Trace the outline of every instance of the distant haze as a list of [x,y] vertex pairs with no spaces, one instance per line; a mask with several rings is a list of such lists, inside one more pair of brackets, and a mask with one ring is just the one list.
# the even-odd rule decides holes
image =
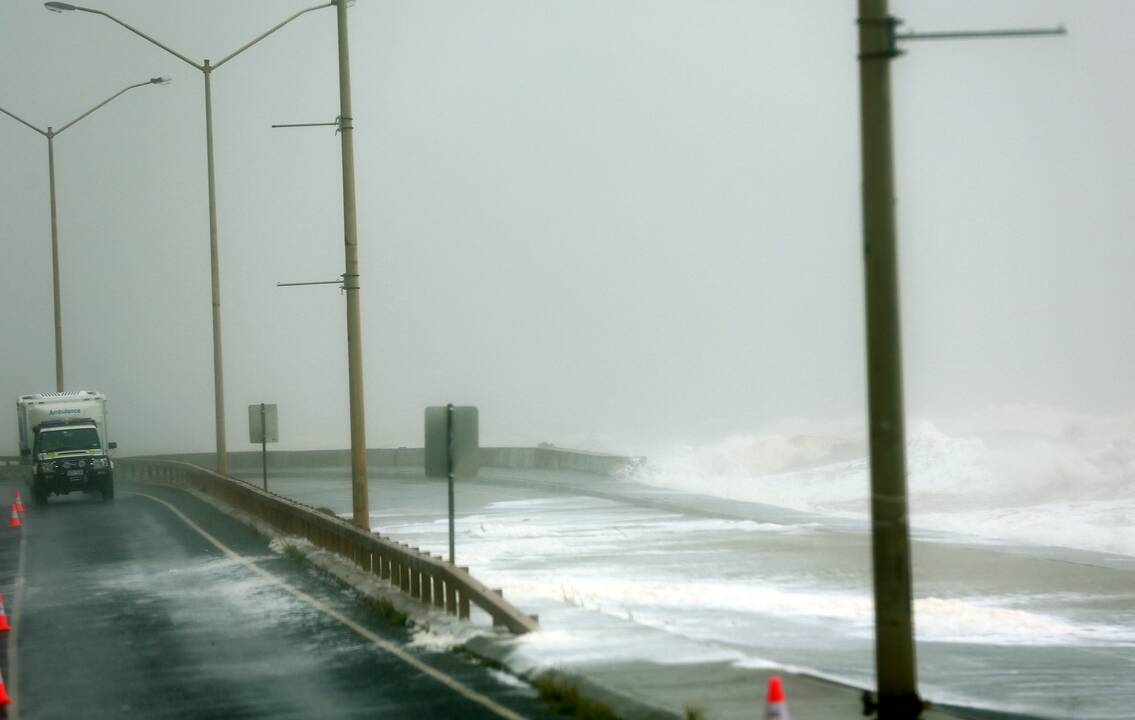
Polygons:
[[[483,444],[550,442],[609,448],[710,441],[794,418],[863,418],[865,400],[855,3],[717,0],[445,0],[357,1],[350,13],[369,445],[420,445],[424,407],[449,402],[480,406]],[[1132,38],[1135,4],[1123,1],[893,2],[892,11],[916,31],[1067,25],[1071,34],[1061,39],[910,43],[892,68],[907,407],[912,415],[959,413],[1004,404],[1038,404],[1107,415],[1135,412],[1135,164]],[[0,5],[0,106],[39,126],[61,126],[128,84],[167,74],[173,84],[132,90],[55,139],[67,386],[107,392],[113,436],[125,453],[213,449],[213,384],[202,74],[104,18],[84,13],[49,14],[38,0],[9,0]],[[263,401],[280,405],[281,448],[346,447],[348,440],[344,298],[333,286],[276,288],[278,281],[332,280],[343,272],[340,146],[333,128],[271,129],[273,123],[332,121],[338,114],[335,12],[311,12],[215,72],[213,82],[229,450],[249,449],[245,407]],[[16,453],[15,398],[54,389],[47,143],[41,136],[0,114],[0,400],[0,454]],[[218,60],[291,14],[305,2],[89,0],[191,58]]]

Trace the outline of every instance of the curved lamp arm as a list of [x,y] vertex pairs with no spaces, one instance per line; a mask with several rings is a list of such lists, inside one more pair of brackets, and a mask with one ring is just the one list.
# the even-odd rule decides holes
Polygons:
[[203,66],[196,63],[180,53],[159,42],[155,39],[104,11],[83,7],[62,2],[46,2],[45,7],[51,11],[61,13],[65,11],[79,11],[103,16],[109,19],[194,67],[203,71]]
[[67,123],[54,132],[55,135],[61,134],[65,130],[123,94],[132,89],[149,85],[166,84],[170,82],[170,78],[160,77],[155,77],[147,81],[127,86],[105,100],[96,105],[73,120]]
[[35,126],[1,107],[0,108],[0,112],[5,114],[33,130],[42,135],[47,136],[47,132]]
[[270,29],[227,56],[212,66],[214,70],[228,61],[304,14],[312,11],[334,6],[337,3],[333,1],[323,4],[307,8],[296,13]]
[[[206,72],[205,65],[196,63],[184,55],[176,51],[130,25],[103,11],[62,2],[45,2],[45,8],[51,11],[61,13],[67,11],[79,11],[103,16],[107,18],[201,71]],[[208,70],[214,70],[299,17],[309,12],[320,9],[334,6],[338,0],[333,1],[304,9],[294,14],[214,64]]]

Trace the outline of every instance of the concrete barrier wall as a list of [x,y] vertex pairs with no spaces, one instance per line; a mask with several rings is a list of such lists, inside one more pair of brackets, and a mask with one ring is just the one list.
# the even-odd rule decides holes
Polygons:
[[447,561],[381,535],[362,530],[343,520],[289,499],[266,492],[248,483],[228,478],[185,462],[162,460],[127,460],[116,462],[116,472],[120,478],[194,489],[270,524],[282,533],[305,538],[317,546],[334,553],[393,585],[419,602],[445,610],[449,614],[468,620],[472,604],[490,614],[495,626],[505,627],[517,634],[539,629],[537,621],[506,602],[500,593],[487,587],[469,575],[468,568],[455,566]]
[[[645,458],[585,452],[544,446],[533,447],[480,448],[481,467],[519,469],[546,469],[565,470],[613,477],[644,464]],[[348,450],[283,451],[268,451],[267,458],[269,468],[337,466],[350,466],[350,455]],[[424,450],[420,448],[368,449],[368,464],[377,467],[420,468],[424,466]],[[261,468],[261,453],[257,451],[229,452],[229,467],[234,470],[252,470]],[[214,456],[211,452],[163,456],[159,457],[188,462],[204,467],[214,466]]]
[[545,446],[534,448],[481,448],[481,462],[483,466],[490,467],[525,469],[547,469],[566,470],[612,477],[645,464],[645,458],[586,452]]

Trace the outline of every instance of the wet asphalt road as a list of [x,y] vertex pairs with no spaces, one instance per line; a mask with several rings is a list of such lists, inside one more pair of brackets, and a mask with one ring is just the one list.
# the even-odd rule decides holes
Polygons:
[[[320,608],[321,604],[336,610],[387,641],[405,644],[409,632],[369,613],[353,594],[301,562],[270,551],[266,539],[196,498],[178,490],[120,483],[116,500],[108,504],[82,494],[52,498],[48,508],[28,507],[23,529],[0,528],[0,584],[15,631],[5,638],[4,676],[14,700],[9,718],[495,718],[507,716],[465,696],[391,655]],[[547,711],[529,689],[453,653],[410,650],[416,657],[521,717],[548,717]],[[246,566],[248,561],[316,599],[308,603]],[[229,557],[158,499],[170,504],[240,557]],[[0,500],[8,504],[18,484],[0,482]],[[19,576],[21,534],[24,557],[22,583]]]

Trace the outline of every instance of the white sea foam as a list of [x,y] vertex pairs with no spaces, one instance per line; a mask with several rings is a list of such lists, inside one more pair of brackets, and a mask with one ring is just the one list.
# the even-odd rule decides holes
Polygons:
[[[693,582],[683,579],[614,578],[605,573],[583,572],[560,573],[558,586],[511,576],[508,583],[513,593],[531,599],[560,600],[575,607],[598,612],[697,639],[729,643],[736,640],[737,627],[752,623],[757,616],[780,618],[804,625],[838,626],[840,636],[873,639],[873,602],[868,594],[818,590],[802,586],[771,585],[764,582]],[[1041,646],[1098,644],[1105,645],[1135,645],[1135,629],[1128,626],[1077,622],[1026,609],[1001,606],[979,598],[926,598],[915,599],[918,640],[935,642]]]
[[[785,527],[748,522],[676,517],[663,512],[615,506],[605,500],[577,498],[568,503],[573,509],[558,513],[553,504],[500,502],[491,504],[483,513],[458,519],[457,529],[462,558],[489,584],[506,588],[508,597],[541,613],[547,627],[556,606],[598,613],[695,640],[731,645],[749,643],[739,628],[756,627],[769,619],[787,620],[798,632],[869,640],[873,635],[873,605],[866,577],[840,570],[834,575],[756,569],[744,561],[744,544],[737,555],[727,550],[740,534],[776,529],[784,537]],[[1027,602],[1015,597],[916,597],[917,635],[921,641],[1033,646],[1135,644],[1135,629],[1128,624],[1102,625],[1051,614],[1043,609],[1064,603],[1040,602],[1033,594]],[[391,532],[427,548],[441,548],[447,540],[444,521],[402,525]],[[688,540],[702,531],[712,536],[704,574],[688,567]],[[640,547],[653,557],[640,557]]]
[[[1081,549],[1135,555],[1135,437],[1135,417],[1089,417],[1046,408],[1016,406],[996,408],[962,418],[909,423],[907,456],[911,515],[915,527],[985,535],[1014,541],[1052,544]],[[769,503],[810,511],[861,518],[868,514],[868,466],[862,422],[809,424],[799,421],[775,432],[734,436],[704,447],[675,449],[659,456],[634,479],[664,487],[747,501]]]

